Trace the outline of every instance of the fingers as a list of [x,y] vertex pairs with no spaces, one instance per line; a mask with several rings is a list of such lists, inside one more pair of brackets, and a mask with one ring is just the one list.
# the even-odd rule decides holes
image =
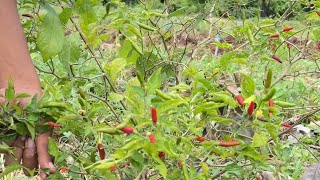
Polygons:
[[20,163],[23,153],[24,146],[25,144],[25,139],[27,138],[23,137],[18,137],[16,141],[11,144],[12,145],[10,146],[15,148],[15,150],[13,150],[13,152],[15,156],[14,158],[12,155],[6,153],[5,161],[5,165],[8,165],[15,162]]
[[[37,168],[38,164],[37,158],[36,145],[34,141],[30,137],[26,140],[25,144],[25,148],[23,152],[23,156],[22,161],[24,166],[29,169],[32,170],[36,168]],[[24,170],[25,175],[30,176],[29,172],[25,169]]]
[[[36,139],[36,144],[38,155],[38,161],[41,169],[42,168],[47,168],[51,171],[49,172],[52,173],[56,172],[56,167],[53,165],[51,157],[48,152],[48,138],[50,134],[51,133],[43,133],[45,134],[38,135]],[[46,177],[45,173],[40,173],[40,178],[42,179],[46,179]]]

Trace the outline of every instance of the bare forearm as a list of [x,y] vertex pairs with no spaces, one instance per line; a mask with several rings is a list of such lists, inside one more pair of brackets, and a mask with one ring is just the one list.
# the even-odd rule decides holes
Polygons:
[[16,6],[16,0],[1,0],[0,11],[0,87],[6,87],[8,78],[10,77],[14,80],[15,86],[21,86],[16,88],[27,89],[34,89],[37,93],[41,93],[41,90],[38,76],[32,62],[28,49],[27,44],[23,30],[21,26]]

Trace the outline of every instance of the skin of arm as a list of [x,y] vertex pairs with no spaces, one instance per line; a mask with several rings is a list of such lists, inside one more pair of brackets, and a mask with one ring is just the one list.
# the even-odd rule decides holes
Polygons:
[[[22,26],[21,27],[19,16],[17,12],[16,0],[1,0],[0,11],[0,93],[2,93],[7,86],[7,82],[10,77],[13,80],[16,93],[27,93],[32,96],[36,94],[41,97],[42,91],[38,75],[32,62],[28,49],[27,43]],[[9,145],[16,148],[14,152],[17,158],[17,160],[10,156],[6,156],[6,164],[9,164],[13,162],[22,160],[23,165],[31,169],[37,168],[39,163],[41,168],[49,168],[51,172],[57,171],[52,163],[51,158],[48,152],[48,138],[50,133],[46,133],[44,134],[38,134],[34,142],[31,138],[25,137],[21,137]],[[23,108],[30,99],[23,99],[20,103]],[[40,173],[40,179],[46,179],[46,175],[44,173]]]

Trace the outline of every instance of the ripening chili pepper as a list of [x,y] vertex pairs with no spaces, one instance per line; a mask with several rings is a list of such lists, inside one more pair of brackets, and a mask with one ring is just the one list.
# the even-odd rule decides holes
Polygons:
[[290,49],[292,46],[291,42],[286,42],[287,47]]
[[277,56],[275,55],[273,55],[272,58],[277,61],[277,62],[282,63],[281,59]]
[[318,11],[316,12],[319,17],[320,15],[320,11]]
[[48,126],[56,128],[54,127],[63,127],[61,125],[53,122],[48,122],[48,124],[47,122]]
[[269,36],[270,39],[275,38],[279,38],[280,35],[278,34],[273,34]]
[[155,136],[151,134],[148,135],[148,136],[151,143],[154,144],[156,141]]
[[62,172],[60,173],[64,173],[68,171],[68,168],[66,167],[61,167],[60,171]]
[[252,116],[250,115],[252,115],[254,111],[254,105],[255,107],[254,102],[255,101],[251,101],[250,105],[249,106],[247,112],[248,110],[248,115]]
[[318,42],[317,44],[317,48],[320,52],[320,42]]
[[157,112],[156,108],[152,107],[151,110],[151,115],[153,123],[156,124],[158,119],[157,116]]
[[293,30],[294,28],[290,26],[285,28],[284,27],[283,32],[287,32]]
[[165,157],[165,153],[161,151],[159,152],[158,153],[158,157],[162,159],[166,158]]
[[131,134],[135,131],[134,130],[133,128],[129,126],[126,126],[120,130],[127,134]]
[[206,140],[205,137],[198,137],[194,139],[197,140],[195,141],[202,142]]
[[239,105],[244,106],[244,100],[242,96],[241,95],[238,95],[237,94],[236,99],[239,104]]
[[112,172],[116,171],[117,167],[116,165],[113,165],[109,170]]
[[98,143],[98,146],[97,146],[99,154],[101,160],[105,159],[105,151],[103,145],[104,144]]
[[288,123],[284,123],[280,126],[288,128],[293,128],[291,127],[293,126]]
[[240,145],[240,142],[234,141],[229,142],[225,141],[220,141],[218,145],[219,146],[226,147],[230,147]]
[[[269,107],[273,107],[274,103],[273,105],[273,100],[271,99],[269,99],[269,104],[268,102],[269,106]],[[272,110],[269,110],[269,114],[272,114]]]
[[274,45],[270,45],[271,50],[274,51],[275,50],[275,46]]
[[22,14],[23,17],[33,18],[33,15],[29,14]]

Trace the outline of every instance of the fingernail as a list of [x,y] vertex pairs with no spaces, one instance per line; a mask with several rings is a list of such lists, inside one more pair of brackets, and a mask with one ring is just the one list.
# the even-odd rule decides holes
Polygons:
[[35,146],[35,145],[34,141],[30,138],[27,139],[25,144],[26,148],[34,148]]

